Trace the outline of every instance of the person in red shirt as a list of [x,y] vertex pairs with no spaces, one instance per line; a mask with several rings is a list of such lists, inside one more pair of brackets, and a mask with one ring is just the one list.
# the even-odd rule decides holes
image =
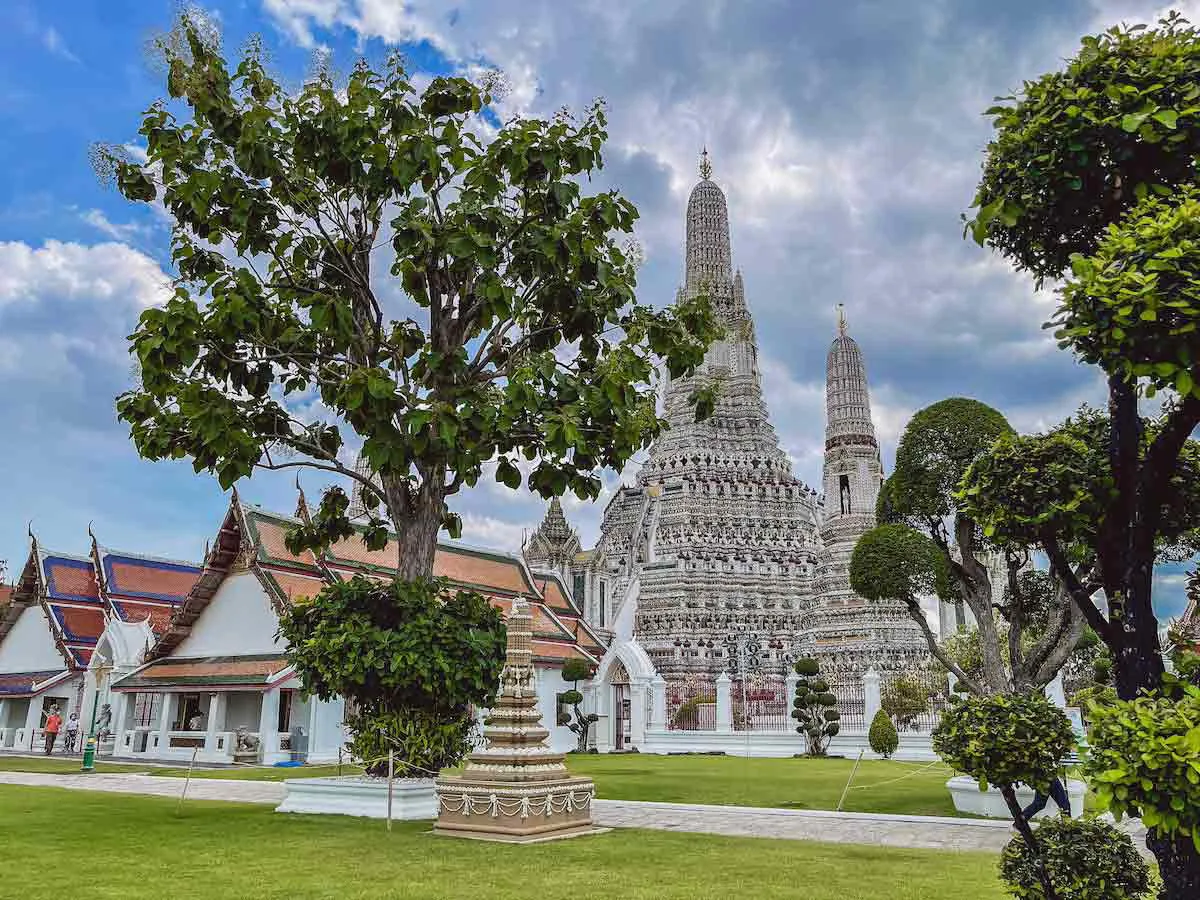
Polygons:
[[62,719],[58,712],[57,707],[52,707],[48,718],[45,725],[45,755],[51,755],[55,742],[62,725]]

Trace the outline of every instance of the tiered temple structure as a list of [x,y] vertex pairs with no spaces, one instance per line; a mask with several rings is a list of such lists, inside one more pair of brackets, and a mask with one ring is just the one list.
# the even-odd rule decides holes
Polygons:
[[896,670],[928,652],[925,641],[901,603],[867,602],[850,588],[849,562],[858,539],[875,525],[875,511],[883,473],[871,412],[866,371],[861,349],[849,334],[843,308],[839,305],[838,334],[828,351],[826,373],[826,433],[823,478],[825,500],[812,632],[812,653],[823,660],[822,671],[831,674],[840,671],[860,673],[871,667]]
[[[619,666],[606,659],[600,671],[631,680],[609,712],[630,735],[639,733],[638,714],[629,714],[630,697],[658,675],[670,682],[712,678],[724,671],[782,675],[792,660],[803,655],[821,656],[823,670],[853,678],[872,666],[879,670],[900,670],[925,656],[923,637],[902,607],[868,603],[849,589],[848,564],[855,543],[875,522],[875,505],[883,475],[871,414],[865,364],[842,314],[827,360],[827,417],[823,497],[797,479],[771,425],[763,397],[754,324],[746,299],[743,275],[733,267],[726,200],[703,153],[700,182],[692,189],[687,208],[684,282],[679,297],[708,296],[725,330],[694,374],[665,386],[664,414],[670,426],[654,444],[633,485],[620,487],[605,509],[597,547],[584,551],[556,505],[524,548],[529,566],[562,572],[566,555],[575,554],[567,569],[577,605],[584,607],[589,622],[613,638],[609,655],[619,657]],[[718,386],[718,400],[712,417],[697,423],[689,397],[699,385]]]
[[514,600],[507,621],[507,649],[499,697],[484,722],[484,747],[470,755],[462,776],[437,778],[439,810],[435,833],[511,842],[523,842],[573,836],[594,831],[591,825],[591,804],[595,791],[591,779],[571,776],[564,763],[565,753],[550,749],[539,709],[532,649],[532,617],[529,605],[521,598]]

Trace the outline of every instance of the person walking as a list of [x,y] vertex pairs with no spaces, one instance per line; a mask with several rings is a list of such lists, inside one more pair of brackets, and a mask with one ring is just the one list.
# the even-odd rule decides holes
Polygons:
[[64,752],[68,754],[75,752],[78,737],[80,729],[80,725],[77,714],[73,712],[69,716],[65,726],[65,739]]
[[1053,799],[1063,815],[1070,818],[1072,814],[1068,795],[1063,782],[1060,777],[1056,776],[1050,785],[1049,794],[1045,794],[1040,791],[1035,790],[1034,801],[1022,811],[1026,821],[1031,821],[1033,817],[1045,808],[1049,799]]
[[56,705],[51,710],[44,727],[45,737],[45,755],[50,756],[62,725],[62,719],[59,713]]

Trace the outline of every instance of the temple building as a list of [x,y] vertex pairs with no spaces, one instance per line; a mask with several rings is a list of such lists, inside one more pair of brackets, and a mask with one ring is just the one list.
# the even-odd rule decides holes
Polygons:
[[7,604],[0,605],[0,749],[23,750],[40,749],[44,735],[42,729],[52,707],[56,707],[64,720],[73,712],[88,729],[99,704],[107,703],[110,683],[130,658],[138,662],[163,632],[172,615],[201,573],[196,564],[108,550],[91,535],[91,553],[81,556],[44,549],[31,533],[31,550]]
[[[200,565],[108,550],[91,535],[91,553],[78,555],[47,551],[31,536],[31,551],[17,584],[0,592],[0,750],[41,750],[49,710],[79,714],[83,732],[97,731],[100,754],[131,759],[195,761],[204,763],[279,762],[297,755],[312,762],[338,761],[345,743],[344,703],[305,697],[277,633],[280,613],[291,604],[315,595],[326,585],[358,575],[384,580],[395,573],[395,542],[380,551],[369,551],[356,534],[321,553],[292,553],[286,548],[285,532],[310,514],[302,493],[295,516],[274,513],[243,502],[235,492]],[[597,666],[607,647],[573,603],[559,572],[531,572],[519,556],[445,541],[435,553],[434,573],[462,588],[479,591],[505,614],[518,597],[527,602],[532,624],[531,647],[539,705],[551,747],[561,751],[575,746],[576,736],[561,723],[560,697],[572,686],[561,679],[562,664],[573,658]]]
[[[664,415],[670,425],[652,447],[633,484],[619,487],[604,510],[599,541],[593,549],[584,551],[556,501],[523,550],[529,566],[562,572],[590,623],[613,641],[597,678],[615,678],[613,699],[598,697],[597,712],[615,720],[616,745],[638,733],[645,716],[639,706],[656,676],[673,683],[712,678],[723,672],[782,676],[797,656],[817,655],[824,669],[859,677],[868,667],[896,671],[926,658],[924,639],[901,605],[869,604],[849,589],[848,562],[857,539],[875,523],[875,505],[883,475],[872,419],[864,358],[842,315],[827,360],[826,432],[823,495],[798,480],[771,424],[763,397],[755,330],[742,273],[733,267],[727,206],[705,153],[687,206],[684,279],[679,298],[707,295],[725,330],[694,374],[665,384]],[[689,398],[697,386],[716,384],[718,400],[712,417],[697,423]]]

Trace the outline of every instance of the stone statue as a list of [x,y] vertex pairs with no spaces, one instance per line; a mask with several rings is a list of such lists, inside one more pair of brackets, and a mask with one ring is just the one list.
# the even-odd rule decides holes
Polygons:
[[236,748],[235,752],[239,754],[257,752],[260,743],[260,739],[249,732],[247,726],[239,726],[235,733],[236,742],[235,746]]
[[104,703],[101,707],[97,720],[96,727],[99,740],[104,741],[110,736],[112,715],[111,706],[109,703]]

